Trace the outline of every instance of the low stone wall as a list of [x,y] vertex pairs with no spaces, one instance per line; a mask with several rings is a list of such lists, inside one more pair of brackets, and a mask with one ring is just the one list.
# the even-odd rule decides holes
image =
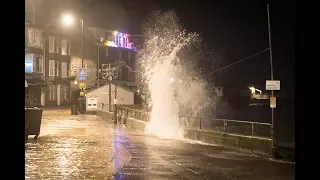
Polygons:
[[96,115],[107,119],[110,120],[114,121],[114,113],[113,112],[101,111],[96,111]]
[[147,122],[143,121],[128,117],[124,122],[123,120],[123,124],[125,124],[125,125],[137,130],[142,131],[144,131],[147,124]]
[[257,137],[245,136],[233,134],[229,134],[221,132],[193,129],[186,129],[185,133],[185,137],[189,139],[194,140],[200,141],[211,144],[215,144],[232,147],[249,150],[256,152],[262,153],[269,156],[272,156],[272,140],[267,138],[261,138]]
[[[272,156],[272,140],[267,138],[262,138],[232,134],[229,134],[221,132],[207,130],[191,129],[185,129],[185,137],[192,140],[200,141],[205,143],[222,145],[224,146],[250,150],[258,153],[262,153],[269,156]],[[127,118],[123,116],[122,117],[118,116],[118,122],[126,125],[127,126],[140,131],[144,131],[147,124],[147,122],[132,118],[129,117]],[[113,113],[109,112],[97,111],[97,115],[104,117],[108,119],[114,119]]]

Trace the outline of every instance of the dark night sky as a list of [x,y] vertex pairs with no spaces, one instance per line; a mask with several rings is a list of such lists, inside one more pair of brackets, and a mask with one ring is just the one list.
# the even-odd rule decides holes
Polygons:
[[[133,34],[140,34],[141,23],[143,22],[151,8],[156,6],[162,10],[174,9],[184,24],[188,31],[194,31],[200,33],[206,43],[213,45],[216,49],[223,50],[223,61],[216,69],[237,61],[269,48],[268,39],[267,8],[266,1],[250,0],[239,1],[223,0],[205,0],[201,1],[183,0],[82,0],[80,1],[68,0],[69,7],[76,8],[79,10],[88,24],[103,27],[115,29]],[[295,26],[294,15],[294,1],[270,1],[270,8],[271,20],[274,78],[281,81],[281,96],[286,95],[293,97],[294,81],[294,30]],[[243,62],[226,69],[223,73],[214,73],[213,76],[237,86],[245,86],[252,84],[264,90],[265,86],[265,80],[270,78],[270,68],[269,53],[268,51]],[[69,2],[76,2],[77,6]]]
[[[131,25],[129,31],[139,33],[140,25],[150,8],[157,6],[163,10],[173,9],[177,12],[179,17],[183,22],[187,30],[200,33],[207,43],[212,44],[215,48],[223,50],[223,62],[217,69],[224,66],[269,48],[268,35],[268,29],[267,6],[265,1],[233,1],[229,0],[219,1],[207,1],[149,0],[138,0],[134,1],[126,0],[122,0],[122,5],[126,10],[130,18]],[[274,78],[281,81],[281,95],[293,96],[294,81],[294,1],[281,1],[281,3],[273,1],[277,3],[270,2],[271,29],[273,57]],[[226,69],[225,73],[215,73],[214,75],[237,86],[246,86],[249,84],[253,84],[261,89],[265,89],[265,80],[270,78],[270,70],[269,51]]]

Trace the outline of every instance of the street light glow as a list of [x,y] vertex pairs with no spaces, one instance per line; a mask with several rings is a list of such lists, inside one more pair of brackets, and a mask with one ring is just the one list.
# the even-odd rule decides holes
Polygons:
[[171,76],[170,81],[172,81],[173,83],[174,79],[173,76],[172,78]]
[[70,15],[64,15],[63,18],[64,23],[67,25],[72,25],[73,23],[73,17]]
[[251,89],[252,94],[255,94],[255,91],[257,91],[261,94],[262,94],[262,90],[257,89],[253,87],[249,87],[250,91]]

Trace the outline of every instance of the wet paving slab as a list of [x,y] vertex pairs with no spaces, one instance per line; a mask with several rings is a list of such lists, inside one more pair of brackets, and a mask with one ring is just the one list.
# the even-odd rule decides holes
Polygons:
[[118,143],[113,143],[114,133],[114,125],[96,116],[90,115],[83,115],[71,116],[69,111],[52,111],[48,112],[44,111],[43,115],[40,135],[36,141],[30,136],[28,141],[25,146],[25,175],[26,179],[113,179],[113,175],[131,158],[130,154]]
[[162,139],[148,135],[142,133],[122,126],[115,126],[112,122],[94,115],[81,115],[71,116],[69,111],[58,110],[49,110],[43,112],[43,118],[40,136],[36,142],[30,135],[29,140],[26,144],[26,179],[127,179],[131,180],[140,179],[206,179],[229,180],[265,180],[269,179],[280,180],[288,180],[294,179],[294,175],[295,167],[294,163],[282,162],[262,157],[249,153],[214,145],[210,146],[188,141]]
[[294,172],[295,168],[293,163],[273,161],[267,158],[261,157],[250,153],[238,151],[220,146],[213,146],[203,145],[188,141],[160,139],[159,138],[146,135],[143,136],[128,132],[128,128],[117,134],[122,138],[122,144],[129,152],[132,156],[131,161],[122,168],[116,175],[120,179],[204,179],[233,180],[262,179],[266,180],[268,179],[285,180],[294,179]]

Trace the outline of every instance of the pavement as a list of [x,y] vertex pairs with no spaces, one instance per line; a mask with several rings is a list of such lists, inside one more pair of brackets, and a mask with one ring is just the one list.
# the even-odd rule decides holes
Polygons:
[[126,179],[132,180],[139,179],[204,179],[227,180],[291,180],[295,179],[295,164],[283,161],[278,161],[264,157],[260,157],[249,152],[235,150],[216,145],[208,145],[186,140],[178,140],[162,139],[152,136],[121,126],[114,125],[112,121],[93,115],[84,114],[72,116],[70,114],[70,109],[52,109],[43,110],[43,115],[40,135],[36,141],[31,135],[26,145],[25,162],[26,166],[25,171],[25,179],[117,179],[115,180]]

